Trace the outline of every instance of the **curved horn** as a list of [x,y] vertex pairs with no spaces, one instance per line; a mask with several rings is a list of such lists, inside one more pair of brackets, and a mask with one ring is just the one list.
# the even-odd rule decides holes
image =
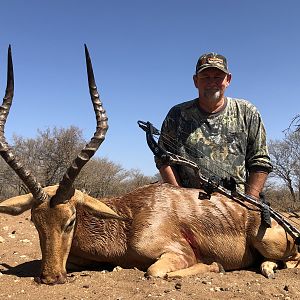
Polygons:
[[89,90],[95,113],[96,117],[97,126],[94,135],[90,141],[81,151],[70,167],[69,167],[60,183],[56,193],[51,200],[51,206],[54,206],[60,203],[64,203],[68,201],[74,192],[73,184],[77,176],[83,167],[90,159],[95,153],[105,138],[106,133],[108,128],[107,121],[108,120],[105,111],[99,98],[99,93],[98,93],[94,77],[92,65],[88,50],[86,45],[84,45],[85,51],[87,71]]
[[4,134],[4,129],[7,118],[12,102],[14,91],[14,79],[12,58],[11,51],[11,46],[9,45],[8,51],[7,74],[7,83],[6,90],[2,105],[0,107],[0,154],[6,162],[16,173],[24,183],[32,194],[36,201],[40,202],[45,201],[48,197],[47,193],[44,192],[41,186],[37,181],[35,177],[29,172],[31,171],[26,170],[17,157],[16,157],[6,141]]

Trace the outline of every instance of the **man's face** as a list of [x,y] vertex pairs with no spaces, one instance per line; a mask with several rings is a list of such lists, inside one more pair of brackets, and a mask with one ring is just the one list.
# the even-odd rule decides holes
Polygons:
[[224,95],[226,89],[229,85],[231,80],[231,74],[227,74],[224,72],[216,68],[208,68],[199,73],[193,77],[195,86],[198,90],[200,99],[204,99],[211,102],[216,102],[220,100]]

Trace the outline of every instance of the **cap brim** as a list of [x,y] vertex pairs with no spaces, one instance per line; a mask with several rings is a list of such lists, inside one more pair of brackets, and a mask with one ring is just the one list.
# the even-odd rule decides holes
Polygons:
[[227,74],[229,74],[229,71],[223,68],[216,66],[208,65],[210,66],[205,66],[201,68],[197,71],[197,74],[201,72],[206,69],[211,68],[216,68],[222,71]]

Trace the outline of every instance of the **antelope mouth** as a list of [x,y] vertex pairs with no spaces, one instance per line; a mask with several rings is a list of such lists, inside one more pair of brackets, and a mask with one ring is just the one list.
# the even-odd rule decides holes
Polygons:
[[58,275],[47,276],[42,274],[40,277],[35,277],[34,280],[36,283],[41,284],[54,285],[59,284],[63,284],[67,282],[67,275],[66,273],[62,273]]

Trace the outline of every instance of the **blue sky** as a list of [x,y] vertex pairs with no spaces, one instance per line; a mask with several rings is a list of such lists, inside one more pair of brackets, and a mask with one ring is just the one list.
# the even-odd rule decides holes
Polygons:
[[281,139],[292,118],[300,112],[299,88],[300,84],[300,33],[300,1],[265,1],[219,0],[212,1],[190,0],[109,0],[61,1],[2,0],[0,21],[0,93],[4,94],[6,79],[6,57],[8,44],[12,45],[15,74],[15,97],[5,132],[9,140],[15,134],[25,137],[35,137],[38,129],[44,130],[49,127],[67,127],[74,125],[82,129],[86,140],[91,137],[95,129],[95,120],[88,93],[83,43],[88,45],[93,63],[98,89],[108,114],[110,127],[105,140],[96,155],[106,157],[127,169],[138,168],[148,176],[156,173],[152,155],[146,144],[144,134],[137,126],[137,120],[151,121],[159,129],[167,112],[173,105],[197,97],[197,92],[193,85],[192,77],[198,57],[205,52],[219,52],[227,57],[233,78],[227,92],[228,96],[247,99],[256,105],[262,116],[270,139]]

